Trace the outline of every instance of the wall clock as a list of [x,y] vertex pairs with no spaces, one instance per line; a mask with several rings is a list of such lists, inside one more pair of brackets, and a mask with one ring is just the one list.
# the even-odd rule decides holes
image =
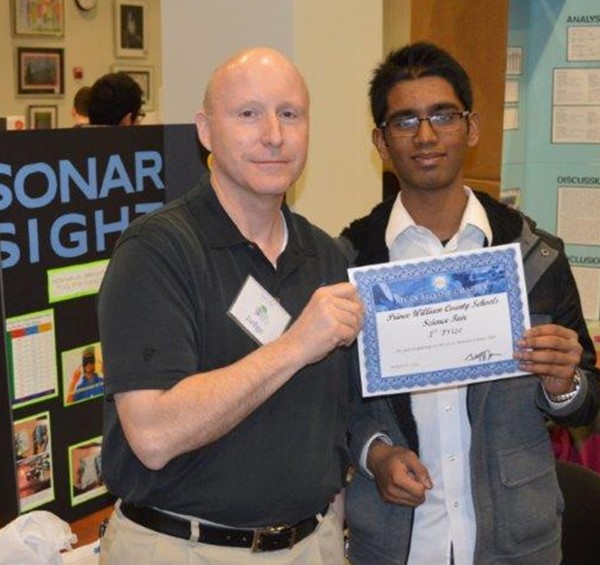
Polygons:
[[89,11],[95,8],[98,0],[75,0],[75,2],[78,8],[83,11]]

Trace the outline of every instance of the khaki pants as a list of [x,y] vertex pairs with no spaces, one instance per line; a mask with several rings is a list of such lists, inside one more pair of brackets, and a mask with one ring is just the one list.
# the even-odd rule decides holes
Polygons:
[[343,536],[341,524],[333,509],[328,512],[314,532],[291,549],[259,553],[253,553],[248,549],[217,546],[193,542],[158,533],[132,522],[117,509],[112,514],[105,534],[101,541],[100,565],[130,565],[136,563],[147,565],[338,565],[344,565]]

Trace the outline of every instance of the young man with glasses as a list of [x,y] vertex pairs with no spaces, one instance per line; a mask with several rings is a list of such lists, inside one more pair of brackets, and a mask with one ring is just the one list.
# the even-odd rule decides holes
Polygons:
[[464,185],[463,168],[467,151],[478,143],[481,122],[473,107],[469,77],[457,61],[448,53],[429,43],[415,43],[392,53],[374,72],[369,91],[374,124],[373,141],[382,159],[392,164],[402,187],[398,196],[377,206],[369,215],[350,224],[340,239],[355,253],[355,265],[434,256],[517,242],[521,244],[533,328],[526,332],[515,355],[525,376],[355,402],[351,447],[357,470],[347,492],[346,516],[350,532],[350,558],[353,565],[491,564],[556,565],[561,561],[561,518],[563,502],[557,482],[551,446],[545,423],[547,417],[563,425],[582,425],[595,418],[600,396],[594,349],[583,318],[579,297],[560,239],[539,230],[529,218]]

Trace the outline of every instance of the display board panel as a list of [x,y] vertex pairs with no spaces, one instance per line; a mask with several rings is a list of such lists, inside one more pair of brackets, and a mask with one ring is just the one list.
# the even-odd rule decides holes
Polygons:
[[51,511],[67,521],[76,520],[112,502],[101,479],[101,445],[103,397],[103,364],[96,319],[96,298],[105,268],[118,237],[133,219],[156,209],[193,186],[204,170],[202,154],[193,125],[122,128],[81,128],[0,133],[0,236],[2,320],[6,334],[0,348],[0,479],[4,496],[0,497],[0,526],[25,511],[38,508]]

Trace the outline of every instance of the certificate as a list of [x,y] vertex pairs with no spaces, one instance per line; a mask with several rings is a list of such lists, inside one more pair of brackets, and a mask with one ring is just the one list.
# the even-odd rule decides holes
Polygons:
[[365,320],[358,338],[359,357],[363,396],[367,397],[404,392],[412,392],[524,375],[513,356],[516,342],[530,326],[527,296],[520,248],[518,243],[418,260],[400,261],[349,269],[350,281],[356,286],[365,308]]

